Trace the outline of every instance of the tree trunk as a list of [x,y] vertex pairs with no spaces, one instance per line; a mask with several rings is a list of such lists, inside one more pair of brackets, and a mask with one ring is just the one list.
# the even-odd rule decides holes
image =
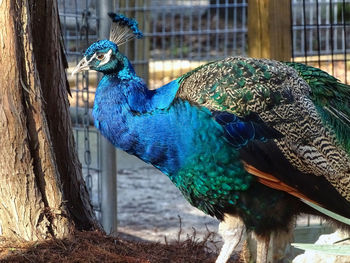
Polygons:
[[69,111],[67,96],[68,85],[64,71],[65,64],[58,15],[57,2],[52,0],[2,0],[0,4],[0,140],[0,235],[28,240],[44,239],[52,236],[60,238],[70,234],[75,228],[82,229],[91,229],[97,227],[96,221],[89,201],[88,194],[82,176],[81,167],[75,150]]

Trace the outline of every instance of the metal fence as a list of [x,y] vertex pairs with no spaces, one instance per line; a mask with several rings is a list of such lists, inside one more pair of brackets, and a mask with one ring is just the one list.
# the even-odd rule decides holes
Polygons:
[[292,55],[294,60],[315,66],[323,69],[338,78],[344,82],[348,83],[348,64],[349,60],[348,55],[350,51],[350,0],[292,0],[292,40],[293,44],[292,49]]
[[[101,214],[101,187],[100,176],[101,172],[100,139],[100,134],[91,126],[91,110],[95,85],[97,78],[97,74],[90,72],[80,73],[73,77],[68,77],[71,89],[72,97],[70,97],[71,111],[73,118],[74,133],[78,154],[83,167],[83,173],[96,215],[100,220]],[[82,52],[93,42],[97,40],[98,36],[97,25],[98,19],[96,11],[97,0],[58,0],[60,16],[61,26],[63,34],[65,47],[65,51],[70,67],[77,64],[82,56]]]
[[132,45],[126,46],[124,52],[130,58],[139,75],[147,80],[150,88],[157,88],[186,72],[206,62],[233,55],[246,55],[247,49],[247,0],[153,0],[137,1],[116,1],[116,10],[131,17],[135,17],[145,35],[144,39],[135,43],[136,47]]

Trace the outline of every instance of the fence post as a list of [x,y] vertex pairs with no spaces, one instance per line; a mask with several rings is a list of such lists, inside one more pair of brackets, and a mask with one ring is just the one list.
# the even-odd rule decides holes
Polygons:
[[[103,227],[107,234],[111,234],[116,233],[117,227],[117,191],[116,178],[117,174],[116,161],[116,151],[113,145],[102,136],[101,137],[101,151],[100,156],[102,156],[101,161],[102,172],[101,173],[101,222]],[[100,0],[97,7],[98,11],[99,19],[99,27],[98,27],[100,39],[108,39],[109,37],[110,19],[107,14],[109,12],[114,11],[113,1],[109,0]]]
[[284,61],[290,61],[292,48],[291,43],[291,0],[248,0],[248,54],[252,57],[274,59]]

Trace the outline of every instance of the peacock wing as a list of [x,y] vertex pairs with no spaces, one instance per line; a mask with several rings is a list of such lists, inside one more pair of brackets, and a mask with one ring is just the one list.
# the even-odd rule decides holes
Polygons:
[[[270,187],[277,188],[271,181],[276,180],[290,187],[300,193],[300,197],[305,196],[311,196],[311,199],[320,204],[327,205],[328,201],[323,197],[325,190],[332,189],[336,200],[344,199],[342,203],[349,211],[350,191],[350,166],[349,155],[331,127],[323,119],[319,110],[319,106],[314,98],[313,89],[298,73],[295,69],[281,62],[259,59],[233,57],[213,62],[198,68],[177,79],[180,85],[176,96],[189,101],[194,105],[207,108],[213,112],[223,112],[234,115],[244,121],[252,123],[262,131],[265,129],[267,140],[256,139],[250,140],[240,148],[241,157],[246,166],[247,171],[257,176],[259,170],[261,174],[268,174],[273,177],[268,183],[266,179],[261,179],[261,183],[270,184]],[[237,128],[231,127],[231,134]],[[272,134],[270,138],[266,134]]]

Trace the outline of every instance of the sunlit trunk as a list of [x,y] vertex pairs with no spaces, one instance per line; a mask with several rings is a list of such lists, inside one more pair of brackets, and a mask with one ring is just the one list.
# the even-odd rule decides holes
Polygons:
[[75,151],[72,130],[68,108],[67,93],[68,86],[64,70],[65,63],[61,39],[57,5],[57,1],[13,0],[2,0],[0,4],[0,187],[0,235],[28,240],[35,240],[52,236],[61,237],[68,235],[76,228],[81,229],[90,229],[96,227],[96,223],[85,185],[82,178],[81,166]]

